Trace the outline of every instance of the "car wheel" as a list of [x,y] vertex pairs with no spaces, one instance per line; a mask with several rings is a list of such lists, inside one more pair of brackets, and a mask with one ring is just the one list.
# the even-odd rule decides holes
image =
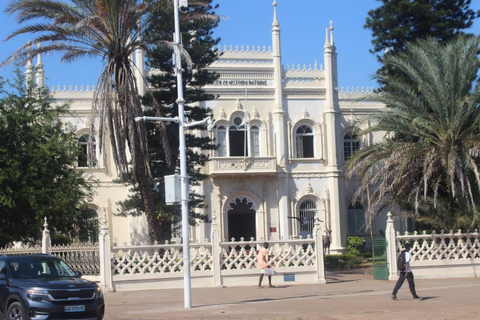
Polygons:
[[9,306],[6,319],[9,320],[23,320],[24,318],[23,313],[24,315],[22,303],[18,302],[14,302]]

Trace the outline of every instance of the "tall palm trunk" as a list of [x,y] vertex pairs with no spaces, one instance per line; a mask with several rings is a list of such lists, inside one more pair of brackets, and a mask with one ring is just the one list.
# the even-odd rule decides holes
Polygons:
[[128,59],[122,63],[113,64],[115,72],[113,73],[117,90],[119,105],[125,118],[127,139],[129,147],[131,151],[133,167],[133,172],[136,179],[141,197],[143,201],[148,225],[148,235],[152,243],[161,241],[161,232],[159,223],[155,213],[155,206],[154,199],[151,187],[151,178],[147,160],[148,158],[148,150],[146,146],[145,135],[145,126],[140,122],[135,122],[135,117],[143,115],[142,107],[137,92],[136,83],[132,72],[130,72],[130,63]]
[[[134,173],[138,183],[139,191],[143,200],[144,204],[145,211],[148,224],[148,234],[151,242],[154,243],[155,241],[159,242],[162,238],[159,222],[155,214],[155,207],[154,200],[149,177],[147,173],[148,171],[143,160],[139,155],[139,152],[136,152],[135,155],[137,159],[135,159],[136,165],[134,168]],[[134,139],[135,149],[140,148],[140,139]]]

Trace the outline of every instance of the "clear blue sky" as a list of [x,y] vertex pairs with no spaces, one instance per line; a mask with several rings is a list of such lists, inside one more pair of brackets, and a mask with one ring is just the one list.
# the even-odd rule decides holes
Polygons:
[[[368,11],[379,6],[380,2],[373,0],[278,0],[278,16],[281,31],[282,59],[284,65],[313,65],[316,59],[319,64],[323,64],[323,47],[325,40],[325,29],[333,20],[334,30],[334,37],[338,55],[339,87],[376,87],[376,82],[371,78],[378,67],[376,59],[369,51],[371,47],[371,32],[363,28]],[[273,18],[273,0],[215,0],[221,5],[216,12],[225,17],[215,31],[215,35],[221,38],[221,45],[271,46],[271,25]],[[95,85],[100,68],[100,62],[86,59],[73,63],[60,63],[57,55],[43,57],[48,86],[57,85]],[[19,38],[4,42],[7,35],[17,28],[16,20],[3,12],[3,6],[10,0],[0,0],[0,16],[1,22],[0,35],[1,43],[0,58],[1,62],[20,45],[27,41],[28,37]],[[480,35],[480,22],[477,18],[470,32]],[[13,68],[1,68],[0,76],[8,77]],[[480,1],[472,1],[472,9],[480,10]]]

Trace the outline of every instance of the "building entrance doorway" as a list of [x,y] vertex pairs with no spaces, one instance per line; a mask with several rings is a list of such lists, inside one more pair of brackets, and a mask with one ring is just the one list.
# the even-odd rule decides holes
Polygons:
[[230,203],[228,213],[228,237],[230,241],[232,237],[235,238],[235,241],[239,241],[243,237],[245,241],[250,241],[250,237],[256,239],[256,213],[253,202],[247,198],[236,198]]

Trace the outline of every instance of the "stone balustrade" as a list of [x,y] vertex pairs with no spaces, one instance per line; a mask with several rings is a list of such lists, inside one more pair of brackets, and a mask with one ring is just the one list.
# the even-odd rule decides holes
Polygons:
[[466,277],[477,277],[480,273],[480,236],[477,229],[473,232],[451,231],[446,234],[443,230],[439,233],[434,231],[430,233],[424,232],[426,231],[400,234],[394,230],[392,215],[390,212],[388,216],[386,233],[387,239],[387,257],[389,273],[389,280],[397,280],[397,272],[396,257],[402,249],[405,242],[409,242],[411,246],[412,270],[416,278],[443,278]]

